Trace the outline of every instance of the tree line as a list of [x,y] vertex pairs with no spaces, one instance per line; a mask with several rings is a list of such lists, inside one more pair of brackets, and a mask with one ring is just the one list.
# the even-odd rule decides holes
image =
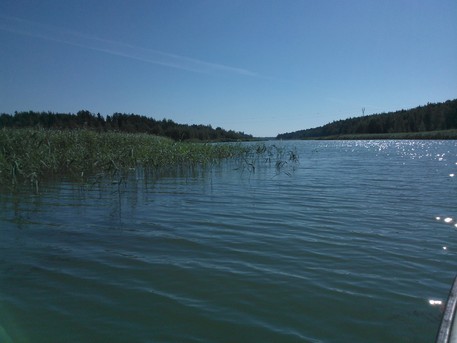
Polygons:
[[114,131],[132,133],[145,133],[160,136],[168,137],[176,141],[225,141],[248,140],[253,138],[252,135],[248,135],[243,132],[228,131],[218,127],[214,129],[211,125],[195,125],[179,124],[169,119],[158,120],[145,116],[134,114],[115,113],[105,117],[97,113],[96,115],[86,110],[82,110],[74,114],[30,111],[24,112],[15,112],[13,115],[4,113],[0,115],[0,129],[5,127],[12,128],[43,127],[41,128],[62,130],[85,129],[94,130],[98,132]]
[[398,111],[351,118],[335,121],[326,125],[310,129],[296,131],[289,133],[279,134],[276,139],[310,139],[322,137],[336,137],[344,135],[377,134],[409,133],[457,129],[457,99],[439,103],[429,103],[426,105],[407,110],[403,109]]

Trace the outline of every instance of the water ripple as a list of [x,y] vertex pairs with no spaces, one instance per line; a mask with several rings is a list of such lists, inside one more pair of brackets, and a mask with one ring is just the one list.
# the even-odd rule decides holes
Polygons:
[[1,334],[22,341],[47,342],[52,341],[183,341],[202,342],[235,341],[328,342],[426,342],[434,339],[441,314],[438,308],[430,306],[429,299],[445,299],[456,270],[457,244],[455,182],[457,147],[454,141],[318,141],[294,143],[300,156],[300,165],[291,173],[278,173],[273,166],[258,167],[255,172],[235,170],[233,163],[222,164],[198,175],[131,180],[126,185],[94,185],[85,189],[71,183],[49,184],[40,195],[0,193],[0,310]]

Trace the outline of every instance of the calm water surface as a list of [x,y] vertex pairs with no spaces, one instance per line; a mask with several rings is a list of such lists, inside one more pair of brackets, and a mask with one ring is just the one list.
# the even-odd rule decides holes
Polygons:
[[301,161],[293,170],[291,162],[278,172],[274,165],[259,164],[254,171],[234,162],[191,173],[177,173],[157,179],[137,172],[127,183],[84,186],[68,182],[43,186],[40,192],[0,193],[0,342],[433,342],[439,325],[441,309],[428,303],[429,299],[445,300],[457,269],[457,141],[341,141],[307,142],[274,143],[295,146]]

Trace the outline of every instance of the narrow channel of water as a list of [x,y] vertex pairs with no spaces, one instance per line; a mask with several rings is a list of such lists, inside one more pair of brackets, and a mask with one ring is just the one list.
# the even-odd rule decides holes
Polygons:
[[307,141],[276,143],[297,148],[300,164],[287,163],[279,171],[274,164],[259,164],[254,170],[239,163],[224,163],[210,169],[153,178],[136,172],[126,183],[83,186],[67,182],[46,185],[40,192],[0,193],[0,341],[28,342],[430,342],[434,340],[441,316],[440,306],[430,306],[429,299],[445,300],[457,271],[457,172],[457,141]]

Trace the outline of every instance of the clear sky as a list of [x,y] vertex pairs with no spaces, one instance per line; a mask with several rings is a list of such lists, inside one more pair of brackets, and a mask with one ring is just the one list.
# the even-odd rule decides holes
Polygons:
[[0,113],[28,110],[73,113],[83,109],[106,116],[116,112],[146,115],[158,119],[167,118],[179,123],[210,125],[261,136],[269,136],[319,126],[335,120],[360,115],[385,112],[457,98],[457,0],[123,0],[0,0]]

